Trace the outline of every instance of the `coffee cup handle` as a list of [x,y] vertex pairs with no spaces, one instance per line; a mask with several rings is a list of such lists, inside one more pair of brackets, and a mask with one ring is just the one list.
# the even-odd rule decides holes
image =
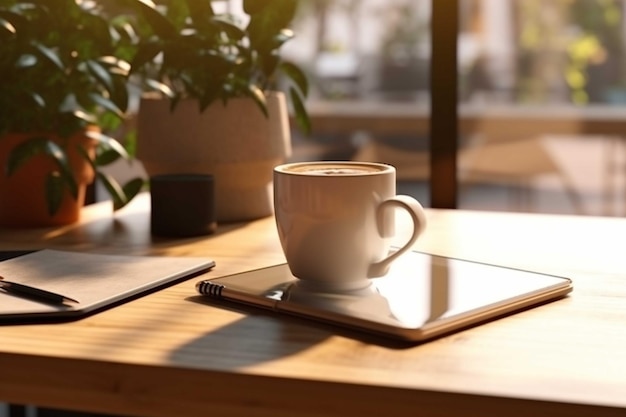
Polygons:
[[377,209],[377,220],[380,236],[387,236],[390,234],[387,230],[389,226],[385,223],[385,211],[390,209],[399,208],[403,209],[408,212],[411,217],[413,224],[413,232],[411,238],[401,247],[379,262],[370,265],[368,272],[369,278],[384,276],[388,271],[389,267],[398,257],[411,248],[426,227],[426,218],[424,210],[421,204],[415,198],[405,195],[397,195],[380,203]]

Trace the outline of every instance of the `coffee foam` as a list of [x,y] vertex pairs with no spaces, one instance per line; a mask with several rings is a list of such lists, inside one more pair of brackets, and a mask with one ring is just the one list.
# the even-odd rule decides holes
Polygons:
[[300,173],[310,175],[331,176],[354,175],[358,175],[369,174],[383,171],[383,168],[371,165],[347,164],[310,164],[302,163],[288,168],[284,171],[289,172]]

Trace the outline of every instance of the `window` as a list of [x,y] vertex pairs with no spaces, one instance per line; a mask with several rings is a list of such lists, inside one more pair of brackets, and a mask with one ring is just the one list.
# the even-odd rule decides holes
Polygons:
[[[599,215],[622,215],[626,189],[622,132],[626,132],[626,90],[624,0],[458,0],[458,25],[455,81],[430,91],[431,41],[433,12],[430,0],[302,0],[294,39],[285,51],[307,68],[314,87],[308,105],[314,120],[313,136],[305,138],[294,131],[294,159],[358,159],[383,161],[397,166],[399,192],[413,195],[427,205],[431,204],[430,152],[442,139],[430,136],[431,103],[457,87],[458,136],[453,148],[458,176],[452,185],[437,179],[433,187],[454,188],[458,208]],[[437,3],[440,8],[455,1]]]

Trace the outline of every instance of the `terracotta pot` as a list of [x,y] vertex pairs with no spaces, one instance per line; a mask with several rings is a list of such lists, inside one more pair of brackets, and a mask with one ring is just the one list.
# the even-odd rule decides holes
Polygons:
[[219,101],[200,114],[196,100],[182,100],[174,113],[170,113],[170,101],[157,98],[142,97],[138,116],[138,127],[137,156],[150,176],[164,174],[209,174],[214,176],[215,186],[216,216],[218,222],[241,221],[273,215],[272,177],[273,167],[285,161],[291,153],[291,141],[287,107],[284,93],[273,93],[268,95],[268,105],[269,117],[265,117],[254,102],[247,98],[230,99],[225,106]]
[[35,136],[50,136],[48,135],[16,133],[7,134],[0,138],[0,166],[3,171],[0,175],[0,226],[16,228],[23,227],[41,227],[70,224],[76,222],[79,218],[81,209],[84,204],[87,185],[93,181],[94,173],[91,167],[74,148],[74,144],[82,146],[90,155],[95,156],[96,142],[83,135],[78,135],[65,140],[69,144],[67,152],[71,168],[78,183],[78,198],[74,199],[69,191],[65,191],[59,210],[52,217],[48,212],[45,194],[45,179],[48,173],[56,168],[54,162],[46,156],[38,155],[30,159],[8,178],[4,172],[9,153],[16,146],[26,140]]

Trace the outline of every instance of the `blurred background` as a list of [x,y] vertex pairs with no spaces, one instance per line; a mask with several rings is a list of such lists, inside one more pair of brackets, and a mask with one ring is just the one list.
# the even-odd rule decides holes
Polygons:
[[[465,209],[615,216],[626,214],[626,55],[624,49],[626,0],[458,0],[460,20],[458,27],[457,66],[459,129],[457,161],[458,171],[458,207]],[[299,0],[298,16],[294,25],[295,37],[284,46],[284,54],[307,71],[312,90],[306,103],[313,123],[313,134],[305,136],[293,128],[293,161],[345,159],[387,162],[398,169],[398,191],[418,198],[425,206],[429,206],[430,187],[445,186],[431,183],[429,176],[429,148],[438,138],[430,137],[430,97],[438,92],[430,90],[431,36],[431,0]],[[242,8],[242,0],[224,0],[214,4],[235,13]]]
[[[460,208],[597,215],[623,215],[626,188],[623,134],[626,130],[626,94],[624,0],[460,0],[460,24],[458,30],[458,99],[460,127],[458,159]],[[428,130],[430,93],[429,80],[431,33],[431,2],[410,0],[301,0],[298,19],[295,26],[296,38],[286,45],[286,55],[306,68],[314,88],[307,104],[313,120],[313,134],[307,138],[294,131],[294,160],[321,159],[377,160],[397,166],[400,192],[412,194],[428,206],[428,151],[431,141]],[[229,7],[240,8],[240,0],[231,0]]]

